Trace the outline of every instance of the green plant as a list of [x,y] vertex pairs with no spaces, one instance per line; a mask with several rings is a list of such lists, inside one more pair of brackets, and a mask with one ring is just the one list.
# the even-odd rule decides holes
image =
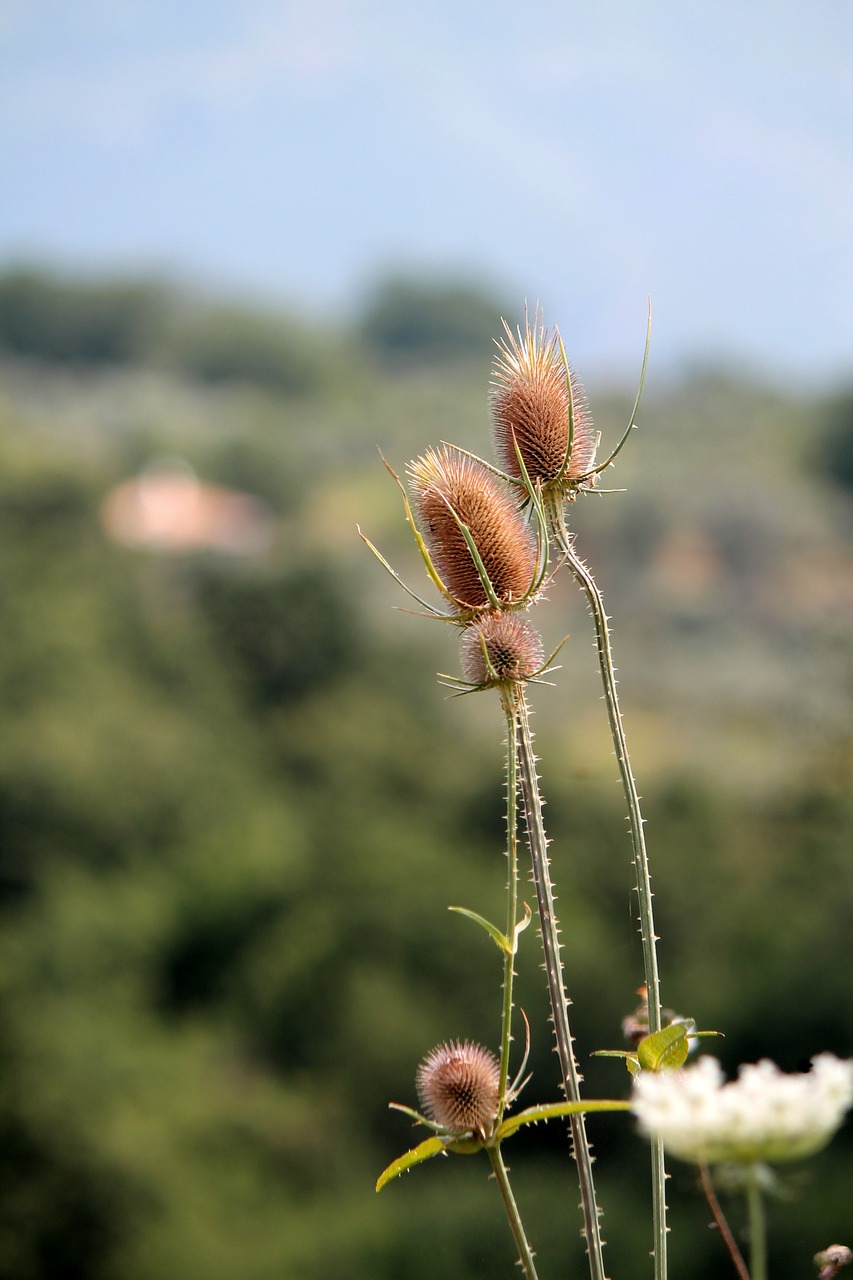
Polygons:
[[[666,1099],[668,1087],[681,1088],[687,1056],[701,1035],[692,1022],[662,1009],[649,867],[638,791],[632,771],[618,697],[607,614],[595,579],[575,549],[565,521],[565,506],[597,488],[598,476],[613,463],[634,428],[649,359],[650,314],[638,393],[623,437],[605,461],[596,463],[598,443],[586,401],[556,329],[549,335],[537,316],[499,344],[493,399],[495,445],[503,470],[452,444],[422,455],[408,467],[410,495],[391,468],[428,575],[445,602],[438,610],[407,586],[371,541],[360,535],[379,561],[428,615],[460,629],[463,677],[441,677],[459,695],[497,688],[506,724],[507,858],[507,924],[505,933],[470,909],[455,908],[485,929],[504,956],[500,1057],[467,1041],[439,1045],[421,1065],[417,1085],[428,1116],[397,1103],[391,1105],[434,1130],[434,1136],[393,1162],[377,1182],[377,1190],[401,1172],[441,1152],[488,1152],[528,1280],[536,1276],[533,1257],[501,1156],[501,1143],[523,1125],[547,1118],[569,1117],[578,1177],[591,1280],[605,1280],[602,1236],[585,1115],[594,1110],[626,1110],[630,1103],[581,1099],[581,1076],[574,1052],[558,927],[526,691],[552,671],[555,654],[545,663],[539,635],[521,614],[537,603],[555,571],[565,562],[584,593],[593,621],[606,709],[628,810],[645,974],[644,1000],[633,1023],[637,1050],[620,1053],[635,1079],[634,1109],[643,1122],[644,1091]],[[517,796],[522,797],[551,1011],[566,1102],[531,1108],[508,1120],[505,1116],[523,1086],[524,1064],[509,1084],[514,965],[519,936],[528,919],[517,920]],[[666,1135],[655,1123],[643,1123],[651,1142],[654,1280],[667,1280]],[[751,1280],[767,1280],[759,1163],[750,1157],[746,1185],[753,1243]],[[835,1128],[853,1097],[852,1075],[838,1110]],[[740,1274],[744,1265],[729,1233],[723,1233]],[[724,1222],[711,1187],[707,1196],[721,1231]],[[847,1080],[851,1064],[838,1064]],[[550,569],[552,544],[557,568]]]

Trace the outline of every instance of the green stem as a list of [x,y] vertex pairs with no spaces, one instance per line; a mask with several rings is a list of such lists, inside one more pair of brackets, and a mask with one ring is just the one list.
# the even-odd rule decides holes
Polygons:
[[[555,540],[577,582],[585,594],[594,624],[601,676],[611,733],[628,810],[638,900],[650,1033],[660,1030],[662,1023],[660,989],[652,900],[651,880],[639,797],[630,761],[618,697],[616,675],[603,599],[590,570],[576,553],[564,521],[562,506],[555,501],[550,504],[548,513]],[[666,1174],[663,1145],[659,1139],[651,1142],[655,1280],[667,1280]]]
[[493,1172],[503,1200],[510,1226],[519,1254],[519,1258],[527,1280],[538,1280],[534,1262],[534,1255],[525,1233],[508,1177],[508,1173],[501,1154],[499,1145],[487,1149]]
[[748,1223],[750,1242],[750,1268],[751,1280],[767,1280],[766,1225],[759,1167],[754,1165],[750,1168],[746,1191],[748,1214]]
[[[581,1076],[575,1058],[568,1014],[569,1001],[565,989],[560,952],[559,929],[555,911],[541,801],[526,700],[522,694],[519,698],[516,713],[516,735],[521,785],[533,870],[545,964],[557,1049],[566,1096],[571,1101],[580,1101]],[[583,1115],[570,1117],[573,1153],[577,1166],[591,1280],[605,1280],[602,1238],[592,1168],[592,1157]]]
[[507,903],[506,936],[512,950],[504,955],[504,966],[500,1066],[500,1109],[498,1124],[503,1119],[509,1074],[509,1061],[512,1038],[511,1029],[515,956],[517,937],[516,929],[518,904],[518,860],[517,856],[518,824],[517,806],[518,786],[517,757],[515,739],[515,718],[514,705],[507,695],[502,700],[506,718],[507,737],[506,741],[507,835]]

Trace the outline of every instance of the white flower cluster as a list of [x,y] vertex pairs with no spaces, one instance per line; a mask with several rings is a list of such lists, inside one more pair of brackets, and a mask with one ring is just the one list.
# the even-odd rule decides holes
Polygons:
[[838,1129],[848,1108],[853,1104],[853,1060],[843,1061],[828,1053],[814,1058],[809,1074],[784,1074],[769,1060],[740,1067],[738,1081],[726,1083],[718,1060],[707,1055],[689,1068],[639,1073],[635,1076],[632,1109],[645,1133],[662,1139],[667,1150],[682,1159],[709,1164],[775,1162],[807,1156],[820,1149]]

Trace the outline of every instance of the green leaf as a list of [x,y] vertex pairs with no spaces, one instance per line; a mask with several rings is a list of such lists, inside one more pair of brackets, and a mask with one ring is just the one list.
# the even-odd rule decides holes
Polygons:
[[433,1122],[421,1113],[405,1105],[393,1102],[388,1103],[389,1108],[398,1111],[408,1116],[414,1120],[419,1124],[431,1129],[435,1132],[444,1133],[444,1127]]
[[445,1151],[445,1144],[443,1140],[437,1137],[431,1137],[402,1155],[385,1169],[377,1181],[376,1188],[377,1193],[391,1180],[412,1167],[432,1157]]
[[529,1108],[505,1120],[498,1128],[496,1137],[499,1142],[514,1133],[522,1126],[561,1117],[594,1112],[606,1112],[625,1111],[629,1109],[630,1103],[626,1101],[597,1099],[578,1102],[567,1102],[541,1105]]
[[688,1028],[682,1023],[673,1023],[643,1038],[637,1047],[637,1055],[641,1069],[649,1071],[658,1071],[682,1066],[687,1058],[689,1049],[688,1040]]
[[456,906],[449,906],[449,910],[469,918],[479,925],[486,931],[502,952],[508,955],[514,954],[514,948],[502,931],[477,913],[465,908]]
[[640,1065],[636,1054],[632,1052],[619,1050],[603,1050],[593,1052],[592,1056],[611,1057],[622,1058],[630,1075],[635,1075],[640,1069]]

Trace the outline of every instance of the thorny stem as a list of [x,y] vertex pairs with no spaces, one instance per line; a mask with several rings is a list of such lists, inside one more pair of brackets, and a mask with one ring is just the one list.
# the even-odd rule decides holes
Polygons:
[[498,1145],[487,1148],[494,1176],[499,1188],[513,1235],[519,1254],[519,1258],[527,1280],[538,1280],[534,1262],[533,1251],[527,1239],[512,1190],[509,1182],[508,1173]]
[[[526,699],[520,694],[515,715],[515,729],[521,785],[533,870],[545,964],[557,1049],[566,1096],[571,1101],[579,1101],[581,1079],[574,1053],[568,1015],[568,999],[565,988],[560,953],[559,931],[555,912],[541,802]],[[570,1117],[573,1154],[577,1167],[591,1280],[606,1280],[603,1258],[603,1246],[592,1169],[593,1159],[586,1131],[584,1115]]]
[[715,1224],[728,1251],[738,1274],[739,1280],[750,1280],[750,1274],[727,1221],[723,1213],[714,1189],[709,1170],[707,1164],[701,1163],[699,1167],[700,1176],[703,1192],[713,1215]]
[[750,1264],[751,1280],[767,1280],[766,1228],[761,1181],[761,1169],[754,1164],[750,1169],[746,1190],[750,1244]]
[[500,1070],[500,1111],[498,1123],[502,1120],[508,1086],[510,1049],[512,1040],[511,1027],[515,954],[517,938],[518,876],[517,842],[518,838],[517,800],[518,796],[518,776],[515,740],[515,719],[514,706],[508,695],[502,699],[506,717],[507,737],[506,781],[507,797],[507,912],[506,937],[512,949],[504,955],[503,1000],[502,1011]]
[[[653,912],[651,881],[639,797],[631,766],[618,698],[616,677],[603,598],[589,569],[576,553],[565,524],[562,506],[553,500],[549,505],[548,515],[555,540],[577,582],[585,594],[593,620],[605,701],[616,756],[627,805],[637,887],[650,1034],[659,1031],[662,1023],[660,991]],[[651,1143],[655,1280],[667,1280],[666,1174],[662,1140],[654,1138]]]

